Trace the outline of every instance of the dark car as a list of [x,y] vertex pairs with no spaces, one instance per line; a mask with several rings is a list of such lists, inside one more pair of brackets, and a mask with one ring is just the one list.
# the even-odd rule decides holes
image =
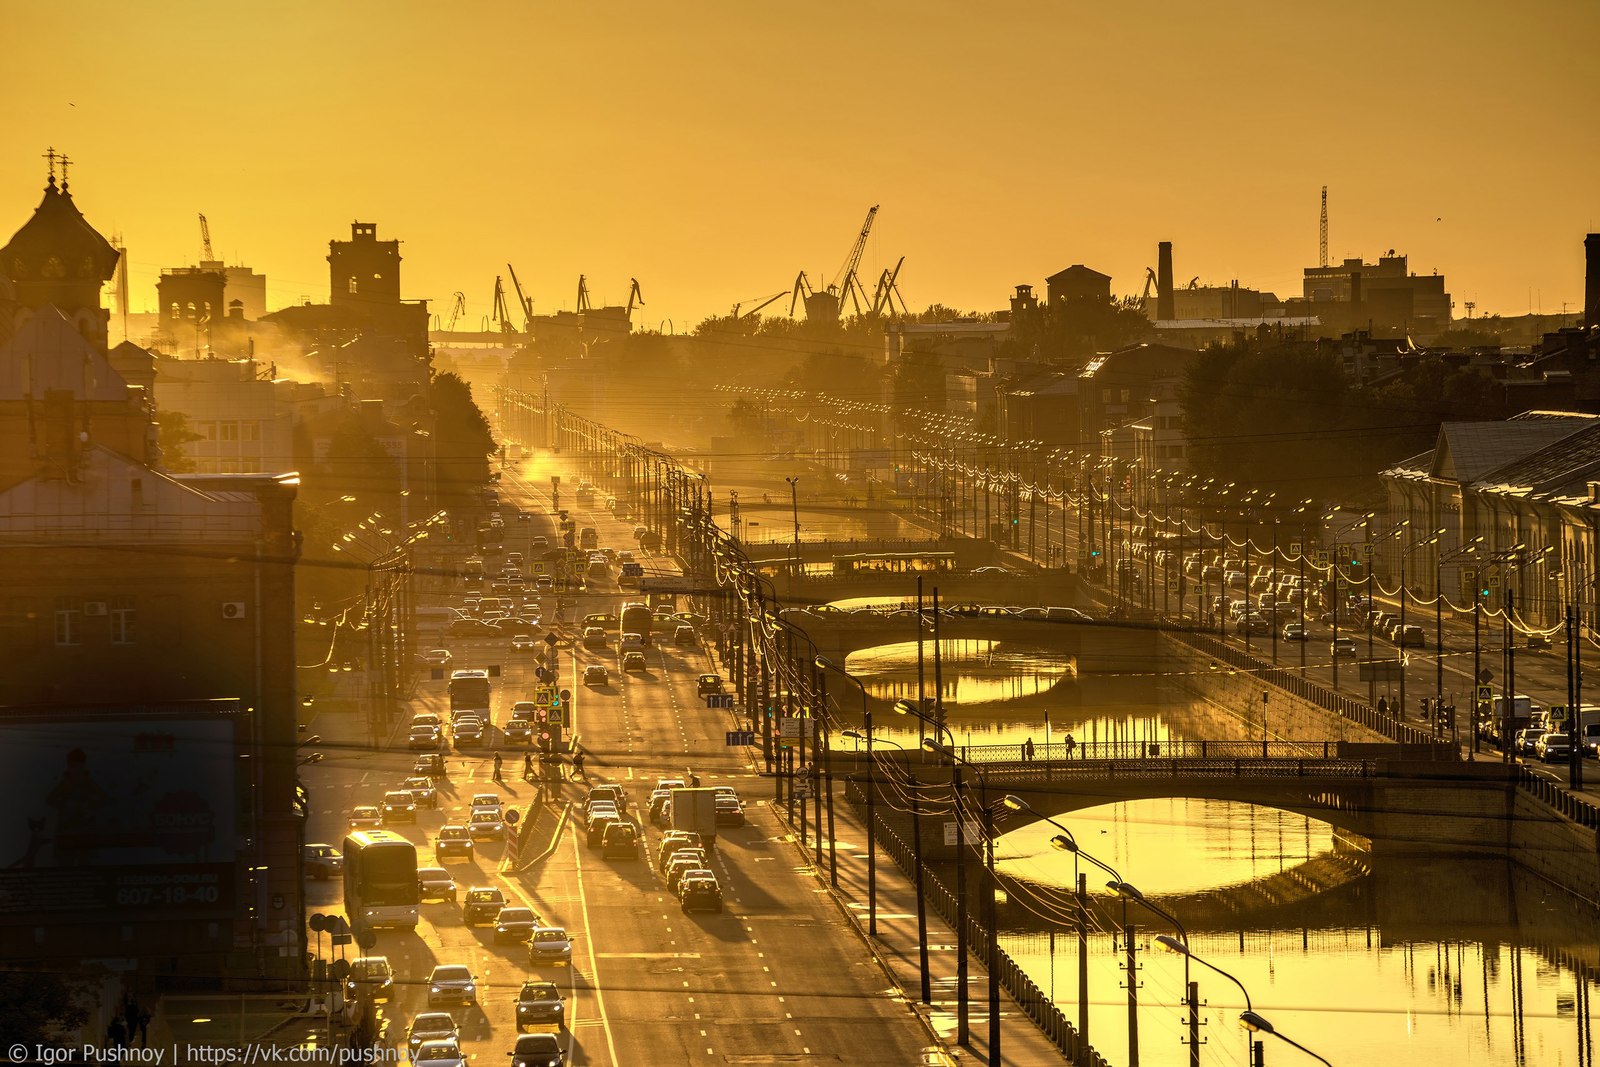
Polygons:
[[473,887],[468,890],[463,907],[463,921],[469,925],[479,924],[495,920],[506,903],[503,891],[496,887]]
[[639,854],[637,829],[630,822],[616,822],[607,827],[603,832],[602,845],[602,855],[609,859],[637,859]]
[[410,792],[417,807],[436,810],[438,805],[436,790],[431,780],[423,775],[405,779],[402,783],[402,788]]
[[512,1067],[562,1067],[567,1061],[556,1034],[547,1033],[533,1033],[519,1036],[510,1055]]
[[387,1002],[394,991],[394,971],[386,956],[361,957],[352,961],[344,989],[347,999],[365,998],[377,1003]]
[[737,797],[727,796],[717,796],[715,800],[715,824],[720,827],[738,828],[745,825],[745,816],[743,807]]
[[452,876],[443,867],[420,867],[417,872],[420,901],[440,901],[455,904],[458,899],[458,887]]
[[474,716],[463,715],[456,720],[452,728],[454,744],[458,749],[467,747],[480,745],[484,743],[485,733],[482,722]]
[[324,880],[342,875],[343,867],[343,855],[335,846],[328,844],[316,843],[306,845],[303,851],[305,875],[320,880]]
[[597,801],[611,801],[619,812],[626,812],[625,794],[622,788],[616,785],[607,784],[590,787],[587,804],[592,804]]
[[538,924],[538,918],[530,908],[519,906],[506,906],[501,909],[496,918],[494,938],[497,941],[527,941]]
[[455,856],[471,861],[475,854],[475,844],[466,827],[458,825],[447,825],[440,828],[435,845],[435,856],[441,863],[448,857]]
[[564,1014],[563,999],[554,983],[546,981],[525,981],[519,992],[516,1003],[516,1020],[519,1030],[536,1028],[559,1031],[564,1025]]
[[722,693],[723,680],[717,674],[703,674],[698,677],[697,684],[697,693],[702,696],[710,694]]
[[724,909],[722,892],[716,879],[702,876],[685,877],[680,885],[681,899],[681,909],[685,914],[699,910],[711,911],[721,913]]

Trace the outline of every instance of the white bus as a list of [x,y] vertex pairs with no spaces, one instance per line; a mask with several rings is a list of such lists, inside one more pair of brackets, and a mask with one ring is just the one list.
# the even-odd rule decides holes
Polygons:
[[344,901],[348,920],[356,930],[395,927],[415,928],[418,923],[419,898],[416,847],[400,834],[382,830],[363,830],[351,833],[343,842]]
[[482,669],[465,669],[453,671],[450,677],[448,690],[452,720],[464,712],[475,713],[487,728],[491,723],[491,684],[488,672]]

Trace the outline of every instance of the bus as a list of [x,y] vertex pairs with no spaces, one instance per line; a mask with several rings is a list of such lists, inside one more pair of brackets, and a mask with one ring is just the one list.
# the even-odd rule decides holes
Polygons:
[[491,684],[488,672],[482,669],[464,669],[451,672],[448,691],[452,720],[464,712],[476,713],[486,728],[490,725],[491,693]]
[[381,830],[360,830],[347,835],[343,844],[344,901],[348,919],[357,932],[382,927],[416,928],[419,917],[419,901],[416,848],[408,839],[394,832]]
[[844,555],[835,557],[833,564],[834,577],[842,578],[872,574],[937,574],[952,571],[955,567],[956,558],[954,552],[919,552],[915,553],[880,553]]
[[481,582],[485,576],[484,560],[480,557],[470,557],[464,563],[463,576],[468,583]]

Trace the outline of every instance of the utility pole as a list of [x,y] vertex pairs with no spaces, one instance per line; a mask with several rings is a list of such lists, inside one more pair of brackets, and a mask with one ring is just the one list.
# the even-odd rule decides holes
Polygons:
[[1134,928],[1130,925],[1124,925],[1123,930],[1126,953],[1129,1067],[1140,1067],[1137,1000],[1136,946],[1134,940]]

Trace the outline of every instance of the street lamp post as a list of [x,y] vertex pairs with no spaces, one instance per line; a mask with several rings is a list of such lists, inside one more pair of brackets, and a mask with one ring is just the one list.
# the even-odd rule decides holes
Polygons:
[[861,693],[863,722],[865,731],[867,759],[867,856],[869,911],[869,936],[877,937],[877,924],[875,862],[876,840],[875,815],[875,770],[873,760],[872,714],[868,704],[868,696],[863,684],[843,668],[824,657],[819,656],[813,661],[820,670],[833,670],[855,685]]
[[[1326,1065],[1331,1067],[1327,1060],[1304,1046],[1299,1044],[1280,1032],[1266,1019],[1254,1010],[1248,990],[1237,978],[1194,953],[1185,941],[1164,934],[1157,936],[1154,940],[1169,950],[1180,953],[1232,982],[1243,994],[1246,1004],[1246,1010],[1240,1014],[1240,1021],[1249,1031],[1270,1034]],[[1262,1061],[1261,1046],[1259,1042],[1254,1042],[1255,1063],[1259,1065]]]
[[[1199,1067],[1200,1061],[1199,1025],[1197,984],[1191,980],[1188,952],[1184,952],[1184,987],[1187,1009],[1186,1023],[1188,1028],[1189,1060],[1191,1067]],[[1124,898],[1131,900],[1170,923],[1178,932],[1179,938],[1186,947],[1189,942],[1186,929],[1176,916],[1149,901],[1136,887],[1126,882],[1114,881],[1107,885]]]

